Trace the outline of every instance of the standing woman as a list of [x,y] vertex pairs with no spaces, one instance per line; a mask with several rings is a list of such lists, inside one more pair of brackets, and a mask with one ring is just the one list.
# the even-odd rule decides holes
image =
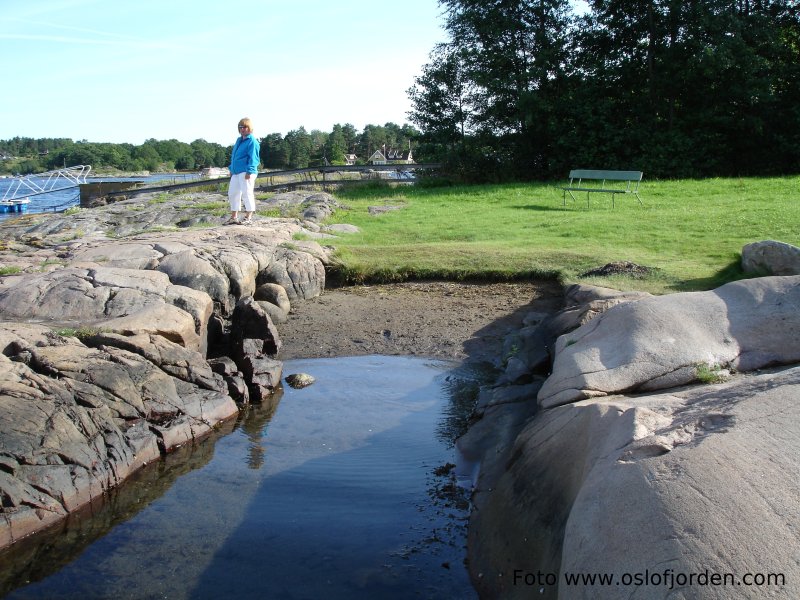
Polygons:
[[230,218],[226,224],[239,224],[238,213],[241,209],[242,202],[244,205],[245,217],[241,224],[246,225],[252,225],[251,218],[255,208],[254,188],[260,162],[260,145],[252,134],[252,121],[248,118],[244,118],[239,121],[238,130],[240,136],[234,144],[231,156],[231,163],[229,168],[231,175],[228,194],[231,212]]

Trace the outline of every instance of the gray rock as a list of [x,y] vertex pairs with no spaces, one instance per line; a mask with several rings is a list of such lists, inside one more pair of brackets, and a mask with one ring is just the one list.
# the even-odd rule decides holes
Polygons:
[[195,330],[195,321],[192,316],[176,307],[163,304],[143,308],[125,316],[96,322],[97,327],[126,335],[147,334],[157,334],[193,350],[200,350],[204,348],[203,339]]
[[166,274],[153,271],[102,267],[94,269],[65,268],[48,273],[34,274],[25,277],[25,285],[4,285],[0,290],[0,316],[25,320],[34,320],[67,326],[104,328],[123,333],[134,332],[158,332],[193,349],[203,348],[205,343],[205,325],[213,309],[211,300],[206,294],[181,286],[173,286]]
[[194,384],[204,389],[225,392],[225,387],[221,378],[213,370],[211,366],[199,352],[193,351],[182,345],[170,341],[162,335],[141,333],[134,335],[127,336],[111,333],[99,332],[85,340],[87,344],[97,347],[114,347],[133,352],[143,357],[167,373],[177,378]]
[[231,358],[225,356],[207,360],[213,372],[221,376],[227,387],[228,393],[237,403],[244,404],[248,404],[250,398],[249,389],[242,373],[236,364]]
[[[800,526],[800,469],[793,458],[800,453],[800,414],[795,403],[800,386],[800,367],[775,372],[742,375],[745,370],[800,362],[800,296],[800,277],[770,277],[732,283],[713,291],[656,297],[615,294],[613,290],[575,289],[568,293],[570,307],[536,326],[524,327],[505,342],[529,368],[544,346],[559,332],[553,372],[539,390],[536,383],[514,386],[508,373],[497,382],[506,384],[482,392],[475,413],[480,418],[457,443],[464,458],[480,463],[469,530],[469,566],[481,597],[524,598],[619,598],[620,586],[560,586],[564,573],[609,573],[620,579],[625,573],[747,573],[753,564],[770,564],[789,581],[800,575],[793,532]],[[677,583],[634,593],[647,597],[668,597],[717,598],[729,597],[729,589]],[[699,363],[712,375],[728,378],[726,382],[686,387],[687,383],[700,381]],[[535,578],[538,586],[524,584],[524,574],[554,574],[553,586]],[[669,393],[628,396],[610,394],[670,388]]]
[[311,385],[316,381],[314,377],[308,374],[302,373],[294,373],[286,376],[285,380],[292,388],[299,389],[307,387]]
[[741,264],[744,272],[748,274],[762,275],[766,274],[783,276],[800,275],[800,248],[786,243],[772,240],[750,243],[743,247]]
[[288,313],[278,306],[268,301],[256,301],[257,304],[269,315],[272,322],[276,324],[281,324],[287,322],[288,318]]
[[730,283],[713,291],[674,294],[638,300],[616,306],[570,333],[562,335],[557,341],[552,373],[537,396],[542,407],[551,407],[582,399],[624,392],[649,391],[686,384],[699,380],[703,368],[730,368],[740,371],[748,371],[772,365],[789,364],[800,361],[800,310],[800,276],[790,277],[767,277]]
[[214,373],[224,376],[234,375],[238,372],[238,368],[234,361],[229,357],[224,356],[210,359],[207,362]]
[[[263,308],[261,303],[254,301],[252,297],[247,297],[238,302],[232,317],[231,330],[232,345],[240,347],[239,355],[246,354],[253,354],[276,355],[280,351],[281,343],[279,334],[269,315]],[[248,350],[246,340],[250,340],[256,345]],[[236,351],[234,351],[234,360],[236,360]]]
[[113,246],[113,252],[109,252],[110,245],[90,246],[76,249],[71,259],[76,262],[96,263],[108,268],[115,268],[139,270],[155,269],[163,255],[149,244],[119,242]]
[[193,251],[188,250],[165,256],[158,264],[158,270],[167,274],[171,283],[206,292],[215,301],[227,308],[229,300],[230,284],[227,276],[219,271],[207,260],[202,259],[195,255]]
[[320,261],[307,253],[287,248],[279,248],[275,250],[274,259],[262,272],[262,278],[280,285],[284,288],[290,301],[312,298],[321,294],[325,286],[325,270]]
[[529,383],[531,374],[527,364],[523,361],[516,357],[509,358],[503,375],[498,383],[503,384],[509,383],[514,384]]
[[303,204],[310,196],[309,192],[303,191],[293,191],[287,192],[278,193],[263,201],[268,206],[295,206]]
[[[569,305],[554,315],[543,319],[541,315],[533,315],[532,324],[526,326],[504,339],[503,357],[513,357],[520,362],[515,362],[516,376],[521,377],[526,373],[530,375],[546,374],[550,372],[555,353],[556,340],[561,336],[586,324],[616,305],[638,300],[643,296],[633,293],[617,294],[596,292],[607,289],[580,285],[581,295],[573,294],[568,301]],[[584,303],[573,304],[580,297]],[[579,289],[573,285],[573,290]]]
[[254,299],[258,301],[267,301],[279,307],[284,313],[288,314],[291,309],[290,301],[285,289],[280,285],[273,283],[265,283],[258,286],[254,295]]
[[[233,400],[219,389],[221,382],[205,365],[202,357],[157,336],[152,347],[141,338],[126,340],[115,334],[101,333],[95,341],[105,343],[96,348],[88,347],[76,338],[64,338],[40,326],[0,322],[0,416],[0,457],[4,466],[0,480],[0,497],[4,498],[0,523],[0,546],[7,545],[58,520],[126,479],[133,471],[179,444],[209,434],[214,425],[237,414],[238,410]],[[26,353],[26,362],[14,361],[18,352]]]
[[245,375],[250,383],[250,398],[257,402],[268,402],[280,384],[283,366],[281,362],[268,357],[258,357],[248,356],[244,358],[242,366]]
[[266,402],[279,386],[282,373],[282,363],[272,358],[279,352],[281,345],[280,338],[264,305],[274,306],[265,302],[258,302],[249,297],[239,301],[233,314],[231,329],[231,354],[239,370],[243,373],[245,381],[249,384],[247,397],[257,402]]
[[[502,461],[491,456],[480,476],[469,532],[470,568],[482,597],[525,598],[619,598],[619,586],[514,586],[514,569],[537,573],[609,573],[620,579],[625,573],[725,573],[742,574],[759,570],[784,574],[787,583],[800,577],[795,533],[800,524],[800,471],[795,457],[800,455],[800,413],[796,400],[800,391],[800,367],[773,373],[737,377],[728,383],[636,398],[617,396],[584,401],[543,411],[525,425]],[[682,589],[682,598],[729,598],[730,588],[675,584]],[[673,597],[668,585],[651,588],[641,597]]]
[[329,217],[333,212],[333,208],[323,204],[310,206],[303,211],[302,216],[303,219],[314,222],[319,222]]
[[570,307],[584,305],[599,300],[636,300],[647,297],[652,297],[650,293],[634,291],[624,292],[609,288],[584,284],[572,284],[565,289],[565,306]]
[[337,234],[342,234],[359,233],[361,229],[356,226],[348,224],[334,224],[323,227],[323,230]]
[[275,206],[288,209],[300,207],[302,210],[302,218],[307,221],[318,223],[332,214],[340,205],[330,194],[299,191],[295,191],[276,194],[264,202],[269,206]]

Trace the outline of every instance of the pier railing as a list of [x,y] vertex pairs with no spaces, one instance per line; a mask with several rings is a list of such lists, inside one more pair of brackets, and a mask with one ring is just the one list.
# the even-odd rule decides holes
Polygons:
[[2,197],[2,202],[12,202],[38,195],[75,187],[86,182],[88,176],[91,169],[91,165],[79,165],[15,178]]
[[74,188],[86,183],[86,179],[92,167],[88,165],[78,165],[14,178],[3,194],[0,200],[0,213],[19,212],[27,212],[31,197]]
[[[286,188],[292,189],[303,186],[337,184],[352,182],[354,180],[338,179],[333,179],[332,175],[336,173],[357,172],[368,173],[373,172],[390,171],[413,174],[419,171],[435,171],[442,166],[438,163],[423,163],[420,164],[359,165],[310,167],[298,169],[275,171],[263,171],[258,173],[256,188],[263,191],[268,191]],[[204,187],[217,184],[228,184],[228,178],[202,179],[182,183],[110,192],[104,196],[110,200],[116,197],[129,197],[147,193]],[[405,182],[414,182],[412,177],[388,181]]]

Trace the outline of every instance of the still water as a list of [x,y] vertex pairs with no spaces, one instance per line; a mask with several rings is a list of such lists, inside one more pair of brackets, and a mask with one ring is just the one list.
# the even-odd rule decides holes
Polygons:
[[468,495],[465,483],[456,478],[454,439],[462,432],[484,375],[452,363],[405,357],[370,356],[286,361],[283,374],[306,372],[318,380],[300,391],[286,387],[275,406],[253,406],[241,419],[205,442],[184,449],[147,468],[104,503],[34,543],[20,543],[0,557],[1,590],[9,598],[282,598],[286,599],[431,598],[476,598],[464,565]]

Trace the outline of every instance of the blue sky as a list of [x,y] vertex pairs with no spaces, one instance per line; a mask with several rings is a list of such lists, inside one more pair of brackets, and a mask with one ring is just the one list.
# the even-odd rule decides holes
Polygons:
[[149,138],[191,141],[200,138],[227,145],[235,140],[237,120],[248,115],[253,121],[257,138],[273,132],[284,134],[301,126],[329,132],[335,123],[350,123],[360,130],[367,124],[406,123],[410,105],[406,94],[435,44],[445,40],[441,10],[436,0],[215,0],[0,0],[0,48],[3,88],[0,94],[0,140],[15,137],[62,137],[90,141],[140,144]]

